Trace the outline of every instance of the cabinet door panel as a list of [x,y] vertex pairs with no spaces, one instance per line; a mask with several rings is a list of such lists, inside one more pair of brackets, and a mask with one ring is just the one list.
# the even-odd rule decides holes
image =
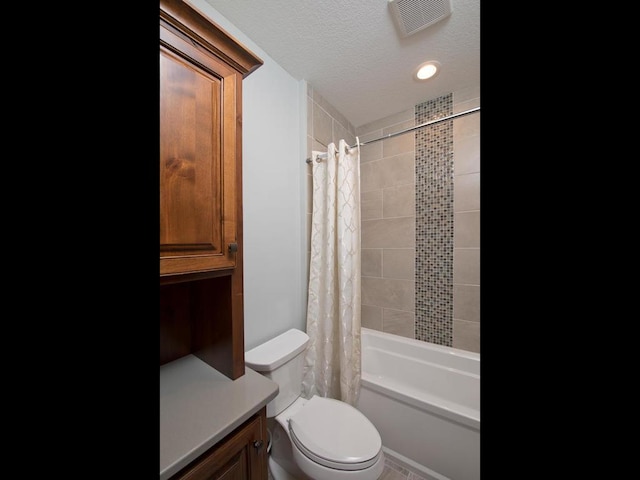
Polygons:
[[245,480],[248,478],[246,468],[247,463],[246,456],[246,452],[247,451],[243,450],[238,457],[232,461],[227,469],[222,470],[219,476],[212,477],[216,480]]
[[166,275],[201,272],[211,270],[235,268],[238,255],[228,247],[238,242],[238,187],[237,176],[240,171],[236,165],[239,147],[236,141],[239,119],[236,114],[241,82],[240,74],[172,30],[161,28],[160,62],[160,275]]
[[180,253],[184,255],[221,255],[221,230],[222,232],[220,205],[221,186],[220,167],[220,116],[219,107],[220,89],[219,80],[196,70],[188,64],[161,54],[160,59],[160,122],[161,130],[160,153],[160,251],[167,255]]
[[223,464],[212,461],[205,461],[187,473],[175,480],[246,480],[249,478],[247,474],[247,454],[246,449],[243,449]]
[[266,408],[263,408],[260,413],[255,416],[218,445],[195,461],[189,466],[170,479],[173,480],[267,480],[266,425]]

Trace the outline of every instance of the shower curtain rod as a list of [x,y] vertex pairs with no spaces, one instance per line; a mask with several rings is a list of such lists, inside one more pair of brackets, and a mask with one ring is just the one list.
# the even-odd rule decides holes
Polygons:
[[[476,107],[465,111],[454,114],[438,119],[426,122],[422,124],[397,132],[389,134],[385,136],[364,142],[359,142],[360,146],[391,138],[403,134],[428,126],[450,120],[480,111],[480,107]],[[316,162],[326,159],[327,153],[322,153],[316,156]],[[313,160],[310,158],[306,158],[306,163],[310,164]],[[347,147],[350,149],[359,145],[357,144]]]

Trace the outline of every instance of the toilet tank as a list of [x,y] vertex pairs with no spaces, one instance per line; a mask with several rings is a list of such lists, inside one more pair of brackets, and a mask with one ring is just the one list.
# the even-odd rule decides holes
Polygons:
[[246,366],[265,376],[278,384],[279,392],[277,396],[267,404],[267,417],[274,417],[280,413],[296,400],[301,394],[302,389],[304,354],[310,339],[307,334],[297,329],[291,329],[244,353]]

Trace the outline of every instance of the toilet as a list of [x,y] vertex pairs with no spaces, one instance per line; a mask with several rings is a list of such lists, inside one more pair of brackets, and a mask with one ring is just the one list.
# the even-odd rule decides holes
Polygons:
[[304,354],[309,341],[308,334],[296,329],[291,329],[244,353],[246,366],[276,382],[280,388],[277,396],[267,404],[267,425],[270,437],[268,446],[269,456],[268,462],[270,475],[275,480],[377,480],[384,469],[384,456],[380,434],[368,418],[354,407],[343,401],[317,396],[306,399],[302,396]]

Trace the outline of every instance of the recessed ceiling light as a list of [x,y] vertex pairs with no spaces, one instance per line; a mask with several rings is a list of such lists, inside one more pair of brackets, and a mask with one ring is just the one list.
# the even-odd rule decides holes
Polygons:
[[439,70],[440,66],[439,62],[435,61],[430,61],[424,63],[420,65],[416,71],[415,75],[418,80],[425,80],[431,78],[437,74]]

